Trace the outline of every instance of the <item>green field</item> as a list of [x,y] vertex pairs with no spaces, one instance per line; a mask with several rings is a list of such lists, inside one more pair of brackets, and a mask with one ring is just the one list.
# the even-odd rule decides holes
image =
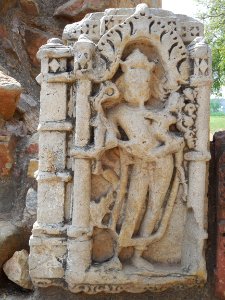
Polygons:
[[213,135],[216,131],[225,130],[225,115],[215,116],[217,115],[211,115],[210,118],[210,131]]

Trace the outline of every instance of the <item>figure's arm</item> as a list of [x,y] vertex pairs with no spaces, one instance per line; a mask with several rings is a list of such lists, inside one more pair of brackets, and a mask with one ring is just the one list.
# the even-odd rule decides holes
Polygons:
[[71,151],[71,155],[76,157],[77,158],[99,159],[103,154],[105,151],[109,150],[118,146],[118,142],[117,135],[118,130],[116,125],[114,121],[111,116],[109,119],[104,117],[104,120],[100,118],[98,118],[99,125],[96,122],[95,126],[97,127],[95,131],[95,143],[96,144],[84,147],[74,147]]
[[148,119],[153,120],[158,122],[158,121],[162,119],[162,117],[161,112],[147,111],[144,116],[145,119]]
[[118,145],[118,139],[120,136],[120,134],[118,128],[117,121],[114,115],[109,114],[107,117],[106,122],[106,134],[105,143],[105,147],[109,148],[110,147],[112,148]]
[[148,154],[147,152],[147,156],[146,159],[149,155],[151,161],[153,156],[156,159],[160,158],[167,155],[179,152],[184,146],[184,139],[180,137],[177,137],[173,139],[170,139],[170,142],[166,142],[165,144],[150,150]]

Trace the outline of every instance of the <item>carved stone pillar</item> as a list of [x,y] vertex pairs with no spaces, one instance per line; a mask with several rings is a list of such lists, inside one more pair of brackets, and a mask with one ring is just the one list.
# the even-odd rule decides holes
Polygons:
[[[185,158],[189,163],[189,188],[188,199],[189,215],[192,215],[187,223],[187,229],[186,234],[189,235],[188,231],[195,230],[197,236],[192,239],[193,246],[190,248],[190,252],[184,249],[184,264],[190,268],[192,268],[201,276],[206,273],[205,269],[204,246],[204,241],[207,237],[207,231],[206,233],[207,224],[205,218],[205,211],[206,209],[205,200],[207,196],[207,190],[205,190],[205,183],[207,179],[207,167],[206,162],[210,159],[209,146],[209,120],[210,110],[209,105],[211,84],[212,80],[211,73],[211,52],[208,46],[202,38],[196,38],[189,46],[189,50],[191,63],[194,67],[194,73],[190,78],[190,86],[193,87],[196,99],[197,107],[197,114],[195,122],[195,143],[194,150],[186,153]],[[192,257],[192,264],[190,261],[190,257]]]
[[[69,238],[68,243],[68,255],[66,279],[69,285],[73,285],[74,281],[82,283],[84,279],[87,270],[91,264],[91,237],[92,231],[90,223],[90,210],[91,188],[91,165],[89,159],[75,158],[73,167],[74,171],[74,183],[73,188],[74,192],[72,218],[72,224],[68,229],[67,233]],[[88,77],[84,74],[89,71],[92,66],[92,53],[94,50],[95,44],[85,38],[81,38],[74,44],[74,72],[76,79],[75,87],[76,93],[75,99],[76,109],[76,116],[74,144],[75,147],[83,147],[88,146],[90,139],[90,120],[91,114],[90,99],[92,88],[92,84]]]
[[[66,252],[66,246],[64,234],[64,212],[66,183],[71,180],[71,173],[66,169],[67,145],[67,132],[72,131],[72,123],[67,120],[67,85],[63,82],[54,83],[48,82],[48,78],[55,74],[66,71],[68,53],[63,53],[63,51],[68,50],[59,39],[52,39],[44,46],[39,51],[38,56],[41,61],[41,73],[37,79],[41,85],[40,106],[41,114],[40,112],[39,135],[39,143],[40,147],[39,154],[39,167],[37,176],[38,184],[38,198],[37,221],[34,226],[33,230],[33,234],[30,241],[31,253],[30,271],[35,280],[38,281],[38,270],[41,269],[43,278],[48,277],[60,278],[64,275],[63,263]],[[45,265],[40,266],[40,260],[45,260],[48,259],[49,263]]]

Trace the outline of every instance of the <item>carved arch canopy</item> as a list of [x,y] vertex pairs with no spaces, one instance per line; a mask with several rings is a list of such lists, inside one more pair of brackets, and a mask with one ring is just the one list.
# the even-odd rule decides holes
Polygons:
[[123,22],[113,27],[101,37],[96,47],[96,66],[93,70],[93,81],[100,82],[111,79],[114,75],[119,65],[124,49],[133,42],[143,42],[148,43],[156,49],[162,64],[165,71],[165,88],[169,91],[177,90],[180,85],[187,83],[189,75],[189,69],[188,52],[179,34],[177,33],[176,28],[171,28],[171,22],[162,20],[162,18],[152,15],[147,8],[140,6],[141,8],[136,10],[135,14],[129,17]]

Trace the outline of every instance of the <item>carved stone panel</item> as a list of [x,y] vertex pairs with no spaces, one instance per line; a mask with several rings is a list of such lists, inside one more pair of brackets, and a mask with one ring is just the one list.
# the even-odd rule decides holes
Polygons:
[[[172,286],[193,285],[206,281],[204,246],[207,235],[206,220],[206,187],[207,161],[211,158],[208,151],[209,119],[209,99],[211,80],[211,60],[210,51],[202,36],[202,24],[192,19],[159,9],[153,10],[142,4],[133,9],[113,9],[90,15],[80,22],[66,26],[63,36],[64,43],[58,39],[52,39],[38,51],[38,56],[42,63],[42,70],[37,79],[42,87],[41,97],[40,136],[40,159],[38,177],[38,215],[31,240],[30,275],[35,285],[40,286],[56,285],[65,287],[74,292],[96,293],[101,292],[117,293],[124,291],[135,292],[162,290]],[[45,262],[42,267],[38,262]]]

